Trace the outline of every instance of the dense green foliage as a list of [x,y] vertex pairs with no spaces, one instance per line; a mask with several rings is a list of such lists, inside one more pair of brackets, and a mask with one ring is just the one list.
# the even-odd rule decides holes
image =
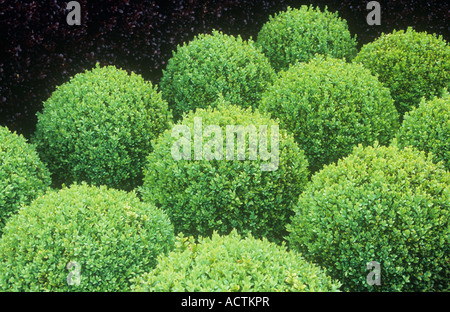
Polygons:
[[[84,183],[59,190],[54,190],[38,198],[29,205],[22,208],[17,214],[10,218],[0,242],[0,289],[4,291],[128,291],[131,279],[146,272],[156,265],[157,256],[161,253],[169,251],[173,246],[174,240],[173,228],[166,214],[150,204],[141,202],[133,193],[101,187],[93,187]],[[71,285],[68,279],[72,273],[72,282],[76,281],[77,276],[73,276],[75,268],[66,267],[71,262],[78,263],[80,281],[79,285]]]
[[233,230],[229,235],[223,237],[214,232],[212,237],[201,238],[197,241],[191,238],[180,236],[178,240],[176,249],[166,255],[158,257],[158,266],[153,270],[136,279],[133,289],[137,291],[218,291],[227,292],[231,291],[258,292],[275,291],[279,292],[294,291],[338,291],[340,283],[330,278],[324,270],[306,261],[296,252],[288,251],[284,245],[280,246],[269,242],[265,239],[256,239],[251,236],[243,238]]
[[[306,183],[308,175],[306,158],[291,136],[281,129],[276,133],[277,122],[263,114],[250,108],[244,109],[236,105],[232,105],[221,98],[215,108],[199,109],[186,115],[178,124],[186,126],[191,137],[188,143],[190,160],[185,158],[175,159],[172,153],[174,145],[181,140],[179,133],[168,130],[156,141],[154,151],[149,155],[141,194],[144,200],[153,202],[167,212],[174,225],[176,233],[181,231],[187,235],[204,236],[211,235],[214,230],[221,234],[228,234],[234,227],[241,234],[251,232],[257,238],[265,237],[272,241],[280,242],[286,234],[285,226],[292,214],[292,207]],[[227,153],[227,138],[234,138],[226,133],[227,126],[255,127],[257,144],[256,157],[251,159],[249,153],[249,132],[245,134],[245,153],[240,154],[238,146],[243,146],[235,139],[233,155],[234,160],[229,160]],[[203,129],[203,157],[197,160],[195,156],[195,120],[201,120]],[[215,146],[211,144],[214,132],[207,134],[208,125],[215,125],[222,132],[223,142],[218,142]],[[267,135],[262,141],[267,142],[267,150],[258,143],[263,137],[260,126],[267,126]],[[278,164],[276,162],[274,142],[278,144]],[[207,150],[213,151],[215,147],[214,155],[208,160]],[[271,154],[266,159],[261,150],[266,150]],[[265,165],[275,170],[263,170]]]
[[211,34],[201,34],[189,42],[177,48],[173,56],[169,61],[161,79],[160,85],[163,96],[168,102],[176,120],[180,119],[184,113],[197,108],[205,108],[214,105],[220,93],[229,101],[245,108],[253,106],[260,100],[261,94],[275,80],[275,73],[268,60],[254,45],[252,40],[244,41],[240,36],[234,37],[214,30]]
[[350,153],[356,144],[372,144],[377,140],[382,144],[387,144],[395,134],[398,127],[398,115],[388,90],[366,69],[359,64],[351,64],[339,59],[328,57],[318,56],[307,63],[299,63],[282,72],[273,85],[264,93],[259,107],[261,111],[269,112],[274,117],[279,118],[281,127],[285,128],[294,135],[296,141],[307,156],[311,172],[316,172],[324,165],[334,162]]
[[323,12],[317,7],[303,5],[298,9],[293,9],[289,7],[284,11],[280,12],[269,18],[269,21],[264,24],[258,34],[256,43],[270,60],[272,66],[276,71],[285,70],[298,61],[303,62],[308,62],[316,53],[333,57],[349,60],[353,59],[357,52],[356,45],[356,38],[352,38],[347,26],[347,22],[339,17],[337,12],[329,12],[326,7]]
[[33,139],[43,160],[51,171],[55,186],[84,181],[98,185],[104,185],[126,190],[131,190],[142,183],[142,167],[147,155],[152,150],[151,141],[170,125],[171,115],[167,104],[150,82],[145,82],[141,76],[118,69],[113,66],[101,67],[97,66],[90,71],[75,75],[70,81],[58,87],[44,104],[43,112],[38,113],[37,128]]
[[9,217],[17,211],[21,205],[26,205],[39,195],[44,193],[49,187],[51,182],[50,174],[47,168],[40,159],[33,145],[28,143],[22,135],[10,132],[8,128],[0,126],[0,236],[5,223]]
[[[26,14],[24,25],[10,23],[15,11],[33,10],[35,4],[4,7],[10,43],[3,51],[19,62],[5,68],[0,59],[0,80],[6,84],[0,115],[13,126],[0,129],[0,291],[107,291],[450,291],[450,46],[441,36],[407,29],[385,34],[387,24],[373,28],[381,36],[358,51],[342,10],[332,13],[329,9],[303,5],[293,10],[284,0],[277,4],[265,2],[263,12],[270,6],[272,16],[259,19],[256,42],[247,32],[235,32],[255,20],[248,14],[254,6],[250,0],[241,15],[244,22],[231,30],[218,22],[219,32],[202,23],[186,32],[164,36],[174,30],[165,13],[191,20],[196,9],[215,19],[240,2],[215,5],[215,12],[211,16],[203,3],[168,3],[148,6],[111,3],[107,20],[95,5],[84,7],[82,20],[104,28],[99,34],[98,49],[73,56],[55,48],[57,41],[50,39],[61,27],[41,24],[34,13]],[[89,66],[109,43],[100,38],[106,33],[121,40],[101,64],[126,64],[127,72],[114,66],[96,67],[76,75],[57,88],[40,88],[41,82],[50,84]],[[174,42],[180,42],[161,74],[160,89],[142,77],[160,67],[142,66],[135,73],[131,69],[138,65],[128,57],[152,60],[170,52]],[[30,142],[11,130],[24,127],[16,122],[35,112],[40,95],[52,92],[37,115],[37,128]],[[53,60],[63,71],[55,77],[46,66],[31,65],[32,56],[39,45],[49,51],[38,60]],[[60,32],[63,36],[74,35],[73,43],[93,32],[84,27],[72,27],[73,31]],[[150,26],[171,45],[162,44],[138,31]],[[371,284],[373,263],[380,265],[381,284]],[[39,16],[55,16],[67,9],[57,4]],[[14,34],[38,28],[19,44]],[[128,24],[128,30],[116,36],[115,26]],[[85,45],[92,48],[98,41],[92,40]],[[22,96],[34,102],[18,101]],[[29,28],[38,21],[42,26]],[[350,29],[356,29],[349,18]]]
[[434,162],[443,161],[445,168],[450,171],[450,94],[446,90],[441,98],[436,97],[427,101],[423,100],[421,104],[410,112],[406,113],[401,127],[397,135],[398,142],[400,146],[412,146],[427,153],[432,152]]
[[378,39],[363,46],[353,62],[360,62],[374,74],[378,75],[379,80],[390,89],[397,109],[401,117],[413,108],[418,106],[422,97],[428,99],[442,95],[443,88],[450,86],[450,46],[442,37],[424,32],[417,32],[410,27],[406,31],[401,30],[386,34],[382,34]]
[[[394,144],[386,148],[376,145],[369,147],[357,146],[352,154],[335,164],[329,165],[312,177],[312,181],[300,197],[295,209],[296,213],[288,227],[290,247],[304,254],[308,260],[326,267],[331,277],[341,280],[343,290],[362,291],[432,291],[449,289],[450,271],[450,228],[449,224],[450,210],[450,173],[441,165],[434,164],[424,153],[411,148],[400,149]],[[381,264],[381,286],[372,286],[368,284],[366,278],[369,273],[365,264],[373,260]]]

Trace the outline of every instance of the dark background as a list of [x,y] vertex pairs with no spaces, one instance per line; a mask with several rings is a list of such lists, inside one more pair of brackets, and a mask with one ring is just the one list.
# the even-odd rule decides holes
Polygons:
[[0,0],[0,124],[27,137],[35,130],[36,112],[42,108],[42,104],[51,94],[55,87],[67,81],[75,74],[91,68],[98,62],[102,65],[111,64],[129,71],[134,71],[156,85],[168,60],[177,45],[192,39],[198,33],[209,32],[213,29],[221,30],[227,34],[240,35],[245,39],[252,37],[256,39],[258,31],[271,15],[289,6],[298,7],[304,4],[313,4],[323,9],[326,5],[330,11],[338,11],[340,16],[347,20],[351,33],[356,34],[359,46],[376,39],[381,33],[412,26],[418,31],[425,31],[443,36],[445,40],[449,40],[449,26],[450,5],[442,0],[419,1],[409,0],[387,1],[379,0],[381,7],[381,26],[369,26],[366,22],[367,11],[366,4],[370,1],[304,1],[282,0],[265,1],[229,0],[186,0],[144,1],[130,0],[78,1],[81,5],[81,25],[68,26],[65,18],[69,12],[66,7],[68,1],[47,0],[33,1]]

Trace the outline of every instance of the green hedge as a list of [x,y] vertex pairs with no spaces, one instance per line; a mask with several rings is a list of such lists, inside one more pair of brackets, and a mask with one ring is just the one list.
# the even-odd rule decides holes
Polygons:
[[349,154],[357,144],[372,144],[377,140],[382,144],[388,144],[397,131],[399,125],[398,115],[388,89],[383,86],[369,71],[359,64],[347,63],[343,60],[329,57],[317,56],[308,63],[301,63],[291,66],[289,70],[282,72],[272,86],[264,93],[259,107],[261,111],[268,112],[275,118],[279,118],[281,126],[293,134],[300,148],[304,150],[312,173],[321,169],[323,165],[331,163]]
[[178,47],[164,70],[160,83],[163,96],[168,102],[170,107],[173,111],[175,120],[182,118],[183,113],[200,108],[206,108],[215,103],[220,93],[228,100],[245,108],[255,105],[261,99],[261,94],[275,80],[275,73],[268,60],[254,45],[252,40],[244,41],[240,36],[236,37],[224,34],[218,31],[214,31],[210,34],[200,34],[191,41]]
[[[84,184],[75,184],[70,187],[52,191],[43,196],[39,197],[12,217],[5,227],[0,243],[0,290],[8,291],[128,291],[133,278],[146,272],[156,265],[157,256],[161,253],[167,252],[173,247],[174,241],[173,227],[165,213],[150,204],[142,203],[133,193],[100,187],[95,187]],[[78,264],[73,267],[67,266],[74,262]],[[78,276],[80,284],[76,284]]]
[[157,267],[153,270],[136,279],[132,287],[134,291],[163,291],[214,292],[218,291],[227,292],[231,291],[254,292],[321,291],[337,291],[340,286],[339,282],[331,279],[323,269],[307,262],[298,254],[292,251],[288,251],[285,246],[279,246],[269,242],[265,239],[259,240],[250,236],[243,238],[233,230],[230,235],[222,236],[215,233],[210,237],[195,241],[191,238],[180,236],[175,250],[166,255],[159,257]]
[[269,17],[269,21],[264,24],[258,34],[256,44],[270,60],[272,66],[276,71],[285,70],[297,62],[308,62],[316,53],[329,56],[336,58],[342,58],[348,61],[354,58],[357,52],[356,45],[356,36],[352,38],[351,34],[348,29],[347,22],[339,17],[337,12],[332,13],[326,8],[322,11],[317,7],[303,5],[298,9],[287,8],[287,10]]
[[163,131],[168,128],[172,118],[167,103],[162,99],[161,95],[151,83],[144,81],[142,77],[133,73],[129,74],[112,66],[101,67],[97,64],[94,69],[76,75],[68,82],[58,87],[44,104],[43,111],[38,113],[37,127],[33,140],[36,144],[39,153],[51,172],[55,187],[83,181],[97,185],[105,185],[130,191],[142,183],[142,167],[148,153],[152,150],[151,141]]
[[423,96],[427,99],[442,95],[443,88],[450,86],[450,46],[442,37],[424,32],[417,32],[409,27],[406,31],[400,30],[387,34],[383,34],[374,41],[363,46],[353,61],[361,63],[375,74],[383,84],[391,90],[391,94],[401,118],[407,112],[418,106]]
[[406,113],[401,127],[397,135],[397,139],[400,146],[412,146],[427,153],[432,152],[434,162],[443,161],[445,168],[450,171],[450,94],[446,90],[441,98],[436,97],[427,101],[423,100],[421,104],[410,112]]
[[8,128],[0,126],[0,235],[2,234],[3,228],[10,216],[16,213],[20,206],[28,204],[38,196],[46,192],[50,186],[51,181],[48,169],[40,159],[35,149],[35,146],[31,144],[21,135],[11,132]]
[[[281,129],[272,131],[272,126],[278,126],[277,122],[250,108],[246,109],[233,105],[221,98],[215,108],[199,109],[190,113],[176,125],[188,127],[187,133],[191,135],[191,141],[185,145],[191,149],[189,154],[190,160],[174,157],[172,153],[175,145],[181,140],[177,128],[165,132],[156,142],[154,151],[149,155],[145,172],[144,184],[140,192],[144,200],[152,202],[166,211],[174,224],[176,233],[180,232],[195,236],[207,236],[216,231],[220,234],[228,234],[234,227],[240,234],[251,233],[258,238],[265,237],[272,241],[280,242],[286,234],[285,225],[292,214],[292,207],[306,183],[308,175],[306,158],[291,136]],[[245,135],[245,154],[236,153],[237,142],[234,138],[234,160],[229,160],[226,154],[227,150],[226,127],[228,126],[255,126],[257,141],[262,137],[259,126],[267,125],[267,149],[271,154],[266,160],[260,151],[265,149],[257,142],[257,152],[253,161],[249,154],[249,133]],[[213,134],[204,132],[203,147],[203,158],[195,159],[195,120],[201,120],[203,131],[207,131],[208,125],[217,126],[222,133],[223,141],[217,143],[214,156],[209,159],[205,151],[212,150]],[[278,142],[278,154],[276,158],[276,149],[272,142]],[[223,143],[223,151],[218,147]],[[238,160],[242,156],[244,160]]]
[[[353,291],[437,291],[448,290],[450,277],[450,228],[449,224],[450,210],[450,173],[441,165],[434,164],[424,153],[411,148],[399,149],[394,142],[392,146],[386,147],[375,145],[371,147],[357,146],[352,154],[335,164],[329,165],[312,177],[312,181],[300,197],[295,209],[296,213],[288,227],[289,233],[289,246],[305,255],[308,260],[327,268],[330,276],[343,282],[342,290]],[[381,285],[369,285],[367,278],[370,272],[366,264],[373,261],[380,263]]]

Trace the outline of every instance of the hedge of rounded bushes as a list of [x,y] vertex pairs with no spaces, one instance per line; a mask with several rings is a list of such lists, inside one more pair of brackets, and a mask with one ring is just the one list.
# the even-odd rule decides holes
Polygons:
[[298,9],[288,8],[270,17],[268,21],[264,24],[258,34],[256,44],[270,60],[272,66],[276,71],[285,70],[297,62],[308,62],[316,53],[350,61],[357,54],[356,41],[356,37],[352,37],[348,27],[347,22],[339,17],[337,12],[332,13],[326,8],[322,11],[317,7],[303,5]]
[[[327,268],[329,275],[343,283],[341,290],[348,291],[437,291],[448,290],[450,275],[450,228],[449,224],[450,210],[450,173],[441,165],[434,164],[424,153],[409,147],[401,149],[394,142],[391,146],[385,147],[377,145],[366,147],[359,145],[352,154],[335,164],[327,166],[313,177],[294,209],[296,213],[288,227],[289,233],[289,247],[305,255],[306,259]],[[366,264],[373,261],[378,262],[380,266],[381,285],[370,285],[367,281],[368,272]]]
[[[246,109],[228,102],[221,97],[217,101],[215,108],[199,109],[186,115],[176,126],[186,128],[185,133],[176,127],[163,133],[155,143],[155,149],[148,157],[143,185],[140,191],[143,200],[153,202],[167,212],[177,232],[195,236],[207,236],[216,231],[220,234],[226,234],[235,229],[241,234],[251,233],[258,238],[265,237],[274,242],[280,242],[286,234],[285,226],[292,214],[291,207],[296,201],[307,181],[308,175],[306,158],[295,142],[292,136],[278,126],[277,122],[256,110]],[[227,135],[227,126],[241,126],[242,130],[239,135],[232,133]],[[201,137],[203,131],[203,146],[196,148],[196,132]],[[234,140],[233,161],[229,158],[232,154],[226,150],[232,148],[230,139]],[[245,138],[245,152],[239,149],[244,146],[238,137]],[[250,142],[257,142],[251,149],[256,153],[250,153]],[[249,139],[254,125],[255,138]],[[261,130],[260,126],[266,126],[266,135]],[[189,157],[182,157],[181,153],[186,153]],[[216,137],[222,139],[217,141],[212,140]],[[180,145],[181,139],[186,142]],[[266,147],[260,141],[266,142]]]
[[[190,39],[196,34],[209,31],[214,27],[228,33],[239,34],[244,38],[255,37],[270,15],[289,6],[299,6],[298,0],[231,0],[197,1],[167,0],[149,3],[145,1],[108,0],[108,4],[86,0],[80,1],[82,27],[72,27],[66,24],[65,18],[69,12],[66,2],[54,1],[40,7],[40,0],[9,0],[0,2],[2,38],[0,48],[0,124],[19,132],[28,138],[35,126],[35,112],[41,108],[42,101],[48,98],[55,87],[73,75],[93,66],[98,62],[102,64],[111,64],[131,70],[156,83],[161,76],[161,72],[177,44]],[[357,34],[359,43],[366,43],[378,37],[382,31],[402,28],[411,23],[420,28],[441,34],[448,40],[448,13],[450,5],[441,0],[409,0],[401,3],[381,5],[382,26],[367,25],[364,18],[368,13],[365,2],[351,3],[355,0],[312,0],[313,4],[321,6],[325,5],[347,20],[352,33]]]
[[158,258],[158,265],[154,270],[144,274],[134,281],[133,290],[141,292],[146,291],[173,291],[228,292],[232,291],[253,292],[322,291],[338,291],[340,283],[330,278],[323,269],[304,260],[301,255],[287,249],[284,244],[280,246],[269,242],[265,239],[256,239],[250,236],[243,238],[233,230],[229,235],[221,236],[215,233],[210,237],[200,237],[197,242],[193,238],[178,237],[177,247],[169,253]]
[[391,90],[391,94],[401,118],[405,113],[418,106],[422,97],[430,99],[436,96],[441,96],[444,88],[448,87],[450,83],[450,46],[442,37],[424,32],[418,32],[410,27],[406,30],[395,30],[391,33],[383,34],[375,40],[363,46],[353,61],[361,63],[375,74],[383,84]]
[[112,66],[101,67],[97,64],[93,69],[76,75],[68,82],[58,87],[44,104],[43,111],[38,113],[37,127],[33,140],[39,153],[51,172],[54,186],[69,185],[74,182],[84,181],[97,185],[105,185],[130,191],[142,183],[142,167],[148,153],[152,150],[151,141],[163,131],[168,128],[172,118],[167,102],[163,100],[160,93],[150,82],[146,81],[139,75],[133,73],[129,74],[125,71]]
[[413,108],[410,112],[406,113],[400,129],[396,136],[399,146],[412,146],[427,153],[431,152],[433,155],[433,160],[436,162],[442,161],[446,169],[450,171],[450,94],[446,89],[442,97],[426,101],[422,101],[417,108]]
[[46,192],[50,186],[51,181],[50,177],[50,173],[45,165],[41,160],[35,149],[35,146],[31,144],[21,135],[11,131],[6,127],[0,127],[0,235],[5,224],[11,215],[17,212],[21,205],[25,205],[29,203],[38,196]]
[[191,110],[209,107],[215,103],[220,93],[228,100],[245,108],[255,105],[260,100],[262,92],[275,80],[275,73],[268,60],[260,50],[255,47],[252,39],[245,41],[239,36],[231,36],[215,30],[210,34],[200,34],[188,43],[178,46],[163,72],[160,82],[160,86],[163,96],[168,102],[170,107],[173,111],[174,119],[178,120],[186,113]]
[[324,165],[334,162],[350,153],[356,144],[372,144],[377,140],[382,144],[388,144],[399,127],[398,115],[388,89],[379,82],[377,78],[361,65],[348,63],[340,59],[318,55],[307,63],[299,63],[282,72],[272,86],[265,92],[259,105],[259,109],[280,120],[280,125],[293,135],[300,148],[304,150],[308,159],[310,171],[314,173]]
[[[261,30],[257,43],[214,30],[178,47],[162,76],[161,91],[140,76],[108,65],[78,74],[55,90],[38,115],[38,126],[31,144],[2,127],[0,131],[0,291],[432,291],[450,291],[450,173],[448,169],[449,141],[448,44],[440,38],[408,29],[383,36],[371,44],[367,44],[352,63],[356,43],[337,14],[304,6],[276,14]],[[381,285],[370,283],[368,262],[380,264]]]
[[97,187],[84,183],[74,184],[70,187],[52,191],[39,197],[12,217],[5,227],[0,244],[0,290],[9,291],[128,291],[133,278],[146,272],[155,266],[158,255],[169,251],[173,246],[175,238],[172,225],[166,214],[150,204],[141,202],[135,195],[121,190],[109,189],[105,186]]

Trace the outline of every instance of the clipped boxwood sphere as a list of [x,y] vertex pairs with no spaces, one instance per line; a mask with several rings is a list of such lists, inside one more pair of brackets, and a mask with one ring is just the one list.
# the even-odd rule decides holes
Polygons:
[[184,113],[197,108],[204,108],[214,105],[219,94],[223,95],[227,100],[246,108],[254,105],[260,100],[261,94],[275,80],[275,73],[268,60],[254,45],[252,39],[245,41],[239,36],[235,37],[214,30],[211,34],[200,34],[188,43],[178,47],[169,61],[160,81],[160,86],[163,96],[167,100],[176,120],[180,119]]
[[[168,130],[156,141],[154,150],[148,157],[143,186],[140,192],[144,200],[153,202],[167,212],[174,225],[176,233],[182,232],[194,236],[209,236],[215,230],[220,234],[227,234],[235,227],[240,234],[252,233],[257,238],[265,237],[274,242],[280,242],[286,234],[285,225],[292,214],[291,207],[295,202],[306,183],[308,175],[306,158],[291,136],[281,129],[277,129],[278,123],[262,113],[230,104],[220,97],[215,108],[199,109],[186,115],[172,130]],[[227,127],[235,126],[239,133],[227,132]],[[244,145],[239,137],[246,138]],[[260,126],[267,131],[265,136]],[[199,143],[203,133],[203,143]],[[252,144],[251,153],[249,144]],[[234,151],[232,144],[234,139]]]
[[[290,247],[304,254],[308,260],[327,268],[330,276],[339,280],[343,284],[342,289],[352,291],[436,291],[448,289],[450,278],[450,228],[449,224],[450,210],[450,173],[441,165],[434,164],[424,153],[412,148],[401,149],[393,143],[389,148],[376,145],[368,147],[359,146],[355,148],[352,154],[336,163],[328,166],[314,176],[295,207],[296,213],[288,227]],[[376,284],[379,277],[380,286]]]
[[286,249],[284,245],[280,246],[269,242],[265,239],[256,239],[250,235],[243,239],[234,229],[229,235],[223,237],[214,232],[212,237],[200,238],[197,242],[190,238],[179,236],[176,249],[166,255],[158,257],[158,266],[152,271],[144,274],[135,280],[135,284],[131,287],[135,291],[180,292],[228,292],[232,291],[253,292],[322,291],[339,291],[340,282],[331,279],[324,270],[306,261],[297,253]]
[[139,75],[120,70],[112,66],[101,67],[97,64],[92,70],[76,75],[68,82],[58,87],[44,104],[43,111],[38,113],[37,127],[33,140],[36,144],[39,153],[52,174],[54,185],[58,187],[63,184],[69,185],[75,182],[85,181],[91,184],[108,186],[125,190],[131,190],[142,183],[142,167],[146,157],[152,149],[151,141],[170,125],[172,117],[167,104],[156,89]]
[[406,113],[401,127],[397,135],[398,144],[401,146],[412,146],[427,153],[432,152],[434,162],[443,161],[445,168],[450,171],[450,95],[446,90],[441,98],[436,97],[428,101],[423,100],[421,104],[410,112]]
[[17,211],[21,205],[25,205],[29,203],[38,196],[46,192],[51,184],[50,174],[46,166],[40,159],[33,145],[28,143],[22,135],[10,132],[8,128],[0,126],[0,235],[5,224],[9,217]]
[[172,249],[175,238],[173,228],[166,214],[150,204],[141,202],[133,193],[108,188],[104,186],[96,187],[83,184],[74,184],[70,187],[52,191],[43,196],[39,197],[12,217],[5,227],[4,234],[0,241],[0,289],[4,291],[128,291],[132,278],[149,271],[156,265],[157,256]]
[[305,151],[312,174],[324,166],[349,154],[357,144],[372,144],[377,140],[382,144],[388,144],[399,127],[398,115],[388,89],[383,86],[370,72],[361,65],[348,63],[342,60],[329,57],[318,56],[307,63],[299,63],[282,72],[276,81],[263,96],[259,107],[261,111],[269,112],[272,116],[280,119],[280,125],[285,128],[293,134],[300,148]]
[[316,54],[328,55],[337,58],[342,58],[348,61],[354,58],[357,52],[356,45],[356,37],[352,38],[348,28],[347,22],[339,17],[337,13],[329,12],[326,7],[323,12],[317,7],[303,5],[298,9],[286,8],[288,9],[270,17],[268,22],[263,25],[257,37],[256,44],[269,59],[273,68],[277,71],[288,69],[290,65],[300,62],[308,62]]
[[401,119],[405,113],[418,106],[423,96],[427,99],[442,95],[443,88],[448,87],[450,83],[450,46],[442,37],[424,32],[417,32],[409,27],[406,31],[401,30],[382,35],[374,41],[363,46],[353,62],[360,62],[374,74],[378,75],[380,81],[390,90]]

